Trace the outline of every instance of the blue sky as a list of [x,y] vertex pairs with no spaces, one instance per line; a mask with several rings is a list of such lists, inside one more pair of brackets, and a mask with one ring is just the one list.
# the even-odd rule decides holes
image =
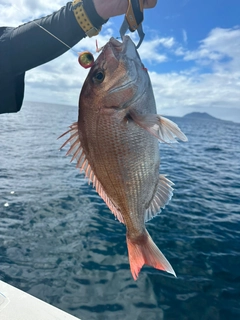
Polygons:
[[[145,10],[143,26],[146,36],[139,52],[144,64],[148,68],[153,87],[158,110],[160,114],[181,116],[192,111],[207,112],[219,118],[240,122],[240,0],[178,0],[158,1],[156,8],[149,10]],[[26,81],[25,100],[38,101],[71,105],[77,105],[79,93],[88,71],[79,68],[76,56],[73,52],[69,52],[51,62],[27,72]],[[22,23],[57,10],[67,2],[63,0],[57,0],[53,2],[46,0],[15,0],[11,2],[3,0],[0,3],[0,20],[2,24],[16,26]],[[119,29],[124,16],[111,18],[97,38],[100,45],[104,45],[111,36],[119,37]],[[78,51],[88,50],[95,52],[95,38],[82,40],[74,49]],[[132,38],[137,40],[137,35],[131,34]]]
[[[199,46],[200,41],[206,38],[211,31],[216,28],[229,29],[229,28],[240,27],[240,4],[239,0],[210,0],[206,1],[194,0],[165,0],[163,1],[158,1],[156,8],[152,10],[145,10],[144,16],[145,14],[144,28],[146,32],[146,39],[153,39],[155,31],[160,37],[172,37],[180,44],[189,50],[196,50]],[[172,59],[159,66],[159,72],[171,71],[175,70],[180,71],[191,66],[195,62],[188,62],[172,58]]]
[[[238,0],[209,0],[205,1],[195,0],[170,0],[168,1],[159,1],[157,5],[157,10],[146,12],[147,18],[153,17],[152,20],[159,21],[159,29],[163,35],[168,36],[171,34],[181,41],[181,33],[182,29],[186,30],[188,34],[190,49],[193,49],[197,41],[206,37],[210,30],[217,27],[226,28],[230,28],[240,23],[239,20],[240,9]],[[155,27],[153,23],[151,27]]]

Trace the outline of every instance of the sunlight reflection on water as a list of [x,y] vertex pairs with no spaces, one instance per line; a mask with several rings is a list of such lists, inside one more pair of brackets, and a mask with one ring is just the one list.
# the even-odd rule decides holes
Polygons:
[[1,138],[0,169],[0,279],[9,283],[83,319],[122,319],[130,320],[155,319],[236,319],[240,317],[240,270],[239,266],[240,220],[239,176],[240,168],[239,124],[215,121],[205,122],[180,118],[173,119],[188,137],[190,142],[172,147],[161,145],[161,172],[165,173],[175,184],[174,196],[170,204],[162,211],[161,215],[148,223],[148,230],[156,243],[172,264],[178,276],[176,279],[167,274],[149,267],[144,267],[136,283],[130,275],[125,238],[125,227],[116,221],[104,203],[64,155],[66,150],[58,151],[61,144],[57,139],[77,117],[77,108],[30,103],[25,105],[19,114],[1,116],[0,134]]

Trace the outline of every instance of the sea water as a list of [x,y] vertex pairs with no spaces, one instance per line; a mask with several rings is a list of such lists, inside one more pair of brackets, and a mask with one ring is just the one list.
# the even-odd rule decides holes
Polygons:
[[178,278],[150,267],[143,268],[136,283],[132,278],[129,266],[125,236],[125,227],[116,220],[99,196],[65,155],[67,148],[59,152],[59,148],[66,139],[56,140],[77,118],[78,109],[74,107],[35,103],[26,103],[18,114],[0,115],[0,279],[84,320],[163,320],[195,320],[240,319],[240,124],[214,120],[172,118],[187,136],[190,141],[169,146],[160,143],[161,166],[160,172],[167,175],[174,183],[174,195],[170,203],[159,216],[147,223],[147,228],[153,239],[172,265]]

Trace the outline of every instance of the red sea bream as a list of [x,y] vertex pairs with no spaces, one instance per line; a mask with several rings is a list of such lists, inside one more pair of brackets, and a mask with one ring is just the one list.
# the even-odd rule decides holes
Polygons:
[[72,160],[76,159],[78,168],[84,171],[87,177],[92,183],[98,193],[118,220],[126,226],[126,240],[132,277],[136,280],[141,269],[144,264],[163,270],[175,275],[173,268],[155,244],[146,229],[145,222],[156,216],[172,197],[172,182],[159,172],[160,160],[158,140],[169,143],[176,142],[176,138],[186,142],[188,140],[175,123],[161,116],[156,114],[156,106],[151,83],[147,70],[143,65],[134,44],[128,36],[124,36],[122,43],[113,38],[107,43],[91,68],[81,91],[79,102],[79,110],[78,121],[72,124],[69,131],[70,137],[63,146],[70,142],[71,146],[67,154],[72,154]]

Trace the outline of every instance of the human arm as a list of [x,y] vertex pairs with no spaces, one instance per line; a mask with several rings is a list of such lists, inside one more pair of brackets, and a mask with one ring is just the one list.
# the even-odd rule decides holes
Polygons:
[[[26,71],[43,64],[59,56],[68,50],[66,46],[38,26],[40,25],[66,43],[69,47],[73,46],[86,36],[84,32],[80,27],[73,12],[72,2],[68,2],[65,7],[50,15],[37,20],[26,23],[16,28],[0,28],[0,113],[18,112],[21,108],[24,94],[24,77]],[[96,10],[87,10],[91,0],[84,0],[87,4],[85,10],[95,27],[100,28],[105,21],[97,14]]]
[[[11,34],[10,51],[11,53],[12,69],[16,75],[52,60],[64,53],[71,47],[78,43],[83,38],[87,36],[79,25],[74,15],[72,2],[68,2],[64,7],[50,15],[25,24],[13,29]],[[84,8],[89,19],[96,28],[100,28],[106,20],[100,17],[89,0],[84,0]],[[53,37],[52,35],[56,36],[61,42]],[[47,33],[45,30],[49,31],[51,34]],[[38,26],[44,27],[44,30]],[[68,46],[65,46],[62,42],[63,42]]]
[[[128,0],[115,0],[109,1],[111,0],[106,1],[100,0],[93,0],[96,9],[99,15],[104,19],[108,19],[112,17],[126,13],[128,6]],[[157,5],[157,0],[145,0],[143,1],[144,7],[146,9],[155,7],[156,3]]]
[[[70,47],[74,46],[77,43],[86,35],[79,25],[73,12],[72,2],[68,2],[65,7],[46,17],[36,20],[37,24],[31,21],[16,28],[6,28],[0,29],[0,113],[16,112],[20,110],[22,104],[24,92],[24,76],[26,71],[52,60],[59,56],[68,50],[66,46],[38,26],[38,24],[45,28],[60,39]],[[128,0],[83,0],[85,10],[93,26],[99,29],[108,18],[125,13],[128,6]],[[155,6],[157,0],[144,0],[144,7],[149,8]]]
[[[24,72],[37,66],[54,59],[68,50],[69,49],[42,29],[34,22],[30,22],[13,30],[11,38],[12,38],[11,44],[12,66],[16,74]],[[72,47],[82,39],[86,35],[80,27],[75,18],[72,8],[72,3],[68,2],[65,7],[62,8],[58,11],[46,17],[36,20],[37,23],[42,26],[69,46]],[[125,13],[128,5],[128,0],[93,0],[94,5],[90,5],[92,0],[84,0],[84,7],[87,14],[94,27],[99,28],[106,22],[108,18]],[[144,4],[147,9],[155,5],[157,0],[145,0]]]

